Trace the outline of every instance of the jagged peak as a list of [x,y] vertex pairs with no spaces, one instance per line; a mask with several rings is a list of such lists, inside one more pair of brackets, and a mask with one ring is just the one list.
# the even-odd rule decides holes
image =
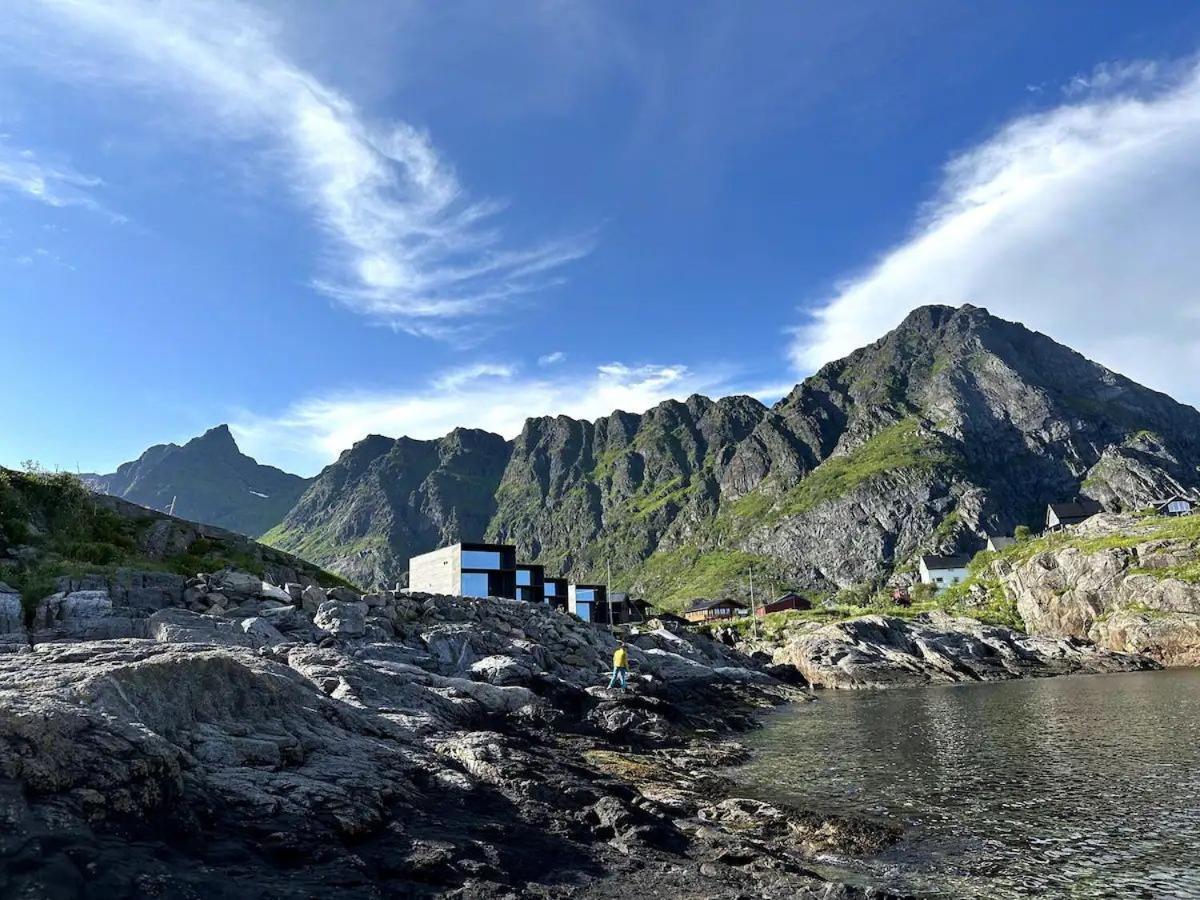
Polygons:
[[184,446],[201,447],[208,449],[222,449],[231,450],[236,453],[240,453],[237,443],[228,425],[223,423],[209,429],[199,436],[187,442]]

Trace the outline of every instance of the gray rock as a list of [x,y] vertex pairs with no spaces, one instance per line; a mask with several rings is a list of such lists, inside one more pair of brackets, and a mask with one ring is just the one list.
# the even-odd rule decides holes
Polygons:
[[346,603],[356,603],[362,601],[362,596],[356,592],[343,586],[338,585],[328,590],[327,595],[331,599]]
[[1146,657],[1116,653],[1087,644],[1034,637],[972,620],[934,613],[911,620],[874,615],[811,628],[792,635],[783,646],[775,650],[773,662],[794,665],[811,684],[842,689],[900,687],[939,683],[1000,680],[1039,675],[1132,671],[1158,667]]
[[330,599],[321,604],[313,620],[315,626],[333,635],[349,638],[362,637],[366,630],[366,622],[367,604],[359,602],[345,602],[334,599]]
[[243,632],[251,638],[254,646],[265,646],[283,643],[287,640],[281,632],[265,617],[251,617],[240,621],[240,626]]
[[327,595],[323,589],[316,585],[310,585],[302,590],[302,606],[305,612],[314,616],[321,605],[327,601]]
[[204,615],[181,609],[170,609],[156,612],[149,617],[147,624],[148,636],[154,640],[167,643],[198,643],[222,646],[255,646],[255,640],[244,630],[239,622],[215,616]]

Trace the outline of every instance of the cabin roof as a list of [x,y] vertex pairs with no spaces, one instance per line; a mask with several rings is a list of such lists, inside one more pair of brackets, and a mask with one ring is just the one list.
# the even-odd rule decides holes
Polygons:
[[1103,508],[1100,503],[1092,500],[1081,500],[1070,502],[1048,504],[1049,508],[1059,519],[1085,518],[1103,512]]
[[936,569],[941,570],[965,568],[971,560],[970,556],[963,554],[956,555],[922,555],[921,561],[929,571]]
[[698,612],[722,606],[729,606],[737,608],[746,608],[744,604],[735,599],[729,598],[714,600],[699,599],[693,602],[684,612]]

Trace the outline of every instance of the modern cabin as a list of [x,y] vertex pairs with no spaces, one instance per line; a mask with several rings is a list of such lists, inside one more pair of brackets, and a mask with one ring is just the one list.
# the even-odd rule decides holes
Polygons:
[[543,594],[544,602],[556,609],[563,611],[568,610],[568,595],[569,583],[567,579],[555,577],[543,577]]
[[606,586],[591,584],[575,584],[568,584],[568,610],[584,621],[604,624],[608,623],[607,594]]
[[515,571],[515,599],[533,603],[543,603],[545,599],[545,580],[544,567],[536,564],[517,563]]
[[516,551],[513,545],[477,543],[459,543],[411,558],[409,565],[409,589],[427,593],[473,597],[487,597],[516,598],[517,574]]

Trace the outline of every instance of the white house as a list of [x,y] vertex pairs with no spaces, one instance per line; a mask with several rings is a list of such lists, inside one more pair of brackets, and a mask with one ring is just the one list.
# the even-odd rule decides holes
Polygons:
[[935,555],[925,555],[920,558],[919,565],[919,573],[922,583],[934,585],[935,591],[949,586],[957,584],[965,580],[967,576],[967,567],[970,561],[971,557],[964,555],[941,556]]
[[1011,536],[993,535],[989,535],[986,548],[988,551],[997,552],[1015,544],[1015,538]]

